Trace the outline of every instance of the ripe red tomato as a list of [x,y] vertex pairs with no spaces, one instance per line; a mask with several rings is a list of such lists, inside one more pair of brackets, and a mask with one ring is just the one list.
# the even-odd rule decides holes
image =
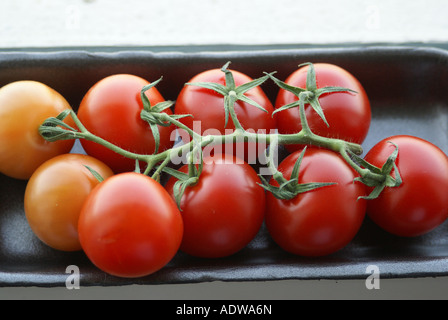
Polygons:
[[[324,94],[318,98],[329,127],[309,104],[305,106],[305,110],[309,126],[315,134],[322,136],[342,139],[351,142],[361,144],[364,140],[370,127],[371,119],[371,112],[369,99],[362,85],[352,74],[338,66],[324,63],[314,63],[316,78],[317,88],[332,86],[347,88],[355,91],[358,93],[340,92]],[[277,121],[279,133],[290,134],[299,132],[302,128],[299,111],[299,106],[276,113],[274,116]],[[307,74],[309,66],[304,66],[295,71],[286,79],[286,83],[295,87],[306,88]],[[275,104],[276,109],[298,100],[298,97],[292,93],[280,88]],[[297,145],[287,145],[286,148],[292,152],[301,148],[303,146]]]
[[[331,182],[336,184],[319,188],[311,191],[300,194],[289,200],[281,200],[275,197],[269,191],[267,195],[266,224],[267,228],[274,241],[284,250],[294,254],[305,256],[322,256],[331,254],[345,247],[352,240],[359,230],[365,217],[366,200],[357,198],[365,195],[365,184],[353,181],[357,175],[353,169],[336,153],[325,149],[308,148],[303,158],[299,173],[299,183],[321,182],[326,183]],[[290,179],[293,168],[301,152],[297,151],[280,163],[278,169],[286,179]],[[279,185],[273,179],[270,183],[275,186]]]
[[[48,117],[55,117],[65,110],[72,109],[64,97],[53,89],[42,83],[34,81],[19,81],[8,84],[0,89],[0,172],[12,178],[27,180],[42,163],[58,155],[70,152],[74,143],[73,139],[54,142],[47,142],[39,133],[39,127]],[[64,122],[73,127],[74,123],[71,117],[67,117]]]
[[78,234],[78,221],[81,209],[86,198],[99,182],[86,167],[87,165],[105,179],[113,175],[112,170],[99,160],[83,154],[65,154],[53,158],[41,165],[34,173],[28,182],[25,193],[24,206],[27,220],[32,230],[39,239],[52,248],[63,251],[81,251]]
[[[402,182],[400,186],[391,188],[386,187],[378,198],[368,201],[367,213],[370,218],[382,228],[391,233],[400,236],[409,237],[418,236],[429,232],[444,222],[448,216],[448,159],[444,152],[430,142],[417,137],[405,135],[398,135],[379,141],[365,156],[366,161],[380,168],[398,145],[398,155],[396,163]],[[396,172],[392,171],[392,175],[394,178]]]
[[182,218],[176,204],[162,186],[154,180],[145,175],[130,172],[116,175],[106,180],[93,190],[87,199],[80,215],[78,227],[80,241],[84,251],[93,264],[105,272],[116,276],[130,278],[141,277],[154,273],[162,268],[176,255],[182,239],[183,229]]
[[[212,90],[192,85],[185,85],[179,94],[175,106],[175,114],[189,114],[193,116],[181,119],[181,122],[201,135],[208,134],[218,134],[222,135],[232,133],[235,128],[230,116],[226,127],[225,122],[224,97],[220,94]],[[273,108],[272,104],[262,89],[258,86],[246,92],[245,95],[256,102],[268,112],[265,112],[243,101],[237,101],[235,105],[235,112],[239,121],[244,129],[260,133],[268,133],[272,130],[276,129],[276,123],[272,116]],[[204,154],[225,153],[236,155],[250,164],[255,164],[260,156],[266,148],[266,144],[261,143],[257,145],[253,144],[236,144],[231,148],[220,145],[210,148],[205,148]],[[198,74],[191,79],[188,83],[203,82],[211,82],[226,85],[225,74],[219,69],[211,69]],[[237,71],[231,70],[236,86],[239,86],[254,80],[247,75]],[[183,134],[184,138],[188,135]]]
[[[86,128],[92,133],[126,150],[140,154],[152,154],[155,150],[155,141],[149,124],[140,118],[140,114],[143,108],[143,103],[141,97],[141,91],[149,82],[137,76],[125,74],[118,74],[107,77],[95,84],[87,93],[81,103],[78,112],[78,117]],[[91,141],[81,140],[82,145],[87,154],[91,155],[107,164],[117,173],[135,170],[135,161],[124,157]],[[175,139],[171,137],[173,126],[165,127],[159,126],[160,140],[159,152],[167,149],[173,145]],[[159,91],[154,87],[146,92],[152,106],[165,100]],[[172,112],[167,108],[166,113],[170,114]]]
[[[191,255],[199,257],[214,258],[229,256],[241,250],[255,237],[261,226],[264,218],[265,202],[265,191],[257,184],[261,182],[254,169],[246,163],[238,160],[234,157],[229,155],[223,155],[223,157],[210,157],[204,158],[204,167],[197,184],[186,188],[180,203],[181,212],[184,223],[184,235],[181,247],[182,251]],[[174,199],[173,187],[177,179],[171,178],[165,187]],[[183,166],[180,171],[188,172],[187,166]]]

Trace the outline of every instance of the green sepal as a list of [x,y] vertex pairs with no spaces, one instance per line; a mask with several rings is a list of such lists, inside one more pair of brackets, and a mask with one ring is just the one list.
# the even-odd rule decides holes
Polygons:
[[163,101],[158,103],[150,109],[148,111],[152,112],[153,113],[160,113],[170,108],[174,105],[174,102],[169,100],[165,101]]
[[281,112],[288,109],[296,107],[301,105],[301,103],[310,104],[311,106],[328,127],[329,125],[328,121],[327,121],[319,101],[320,96],[327,93],[346,92],[356,93],[356,92],[348,88],[329,86],[322,88],[317,88],[316,75],[314,65],[311,63],[306,63],[299,65],[299,68],[305,66],[309,66],[307,73],[306,88],[302,88],[293,86],[286,83],[274,77],[272,73],[268,75],[280,88],[290,92],[296,96],[300,100],[281,107],[277,109],[273,112],[273,115],[278,112]]
[[164,172],[177,179],[179,181],[176,181],[173,187],[173,193],[174,199],[179,210],[182,211],[181,206],[181,200],[186,189],[189,186],[196,184],[198,182],[195,179],[190,177],[189,174],[184,173],[172,168],[166,167],[162,169]]
[[298,97],[300,93],[304,92],[307,90],[302,88],[290,85],[285,82],[284,82],[273,76],[275,73],[275,72],[268,74],[270,73],[265,72],[266,75],[279,87],[294,94],[294,95]]
[[171,101],[166,101],[158,104],[151,109],[151,112],[144,109],[142,110],[140,115],[141,119],[145,121],[149,124],[152,124],[164,127],[169,127],[172,123],[168,120],[172,119],[176,120],[187,117],[191,117],[193,116],[188,114],[176,115],[171,115],[162,112],[167,109],[165,107],[159,112],[156,107],[160,104],[172,106],[175,103]]
[[170,119],[177,120],[186,117],[191,117],[191,115],[170,115],[166,113],[163,113],[163,111],[170,107],[174,103],[171,101],[166,101],[158,104],[153,107],[150,111],[143,109],[140,114],[141,119],[148,123],[154,138],[155,144],[155,149],[154,154],[157,154],[159,149],[160,143],[160,139],[159,126],[168,127],[173,124],[171,123]]
[[289,200],[294,198],[300,194],[307,192],[313,191],[320,188],[337,184],[333,182],[323,183],[319,182],[303,183],[299,183],[299,177],[300,169],[303,158],[306,151],[306,146],[299,156],[294,166],[289,180],[285,178],[281,172],[277,171],[273,174],[274,181],[275,179],[279,185],[278,187],[270,184],[264,177],[260,175],[260,179],[262,180],[262,184],[258,184],[262,187],[267,191],[272,193],[276,198],[283,200]]
[[203,169],[203,163],[202,150],[203,149],[199,148],[200,156],[200,161],[197,167],[194,162],[194,152],[191,152],[190,156],[190,160],[188,166],[188,173],[181,172],[173,168],[165,167],[162,170],[166,173],[177,179],[173,187],[173,193],[174,199],[180,211],[182,211],[181,205],[181,201],[187,187],[195,186],[198,182]]
[[189,178],[189,176],[188,174],[177,170],[169,167],[165,167],[164,169],[163,167],[163,171],[173,177],[179,180],[185,180]]
[[276,113],[296,107],[297,107],[301,104],[300,100],[298,100],[296,101],[291,103],[283,106],[274,110],[274,113],[273,111],[272,115],[273,117]]
[[150,127],[151,131],[154,138],[155,145],[154,154],[156,154],[159,152],[160,140],[160,135],[158,126],[156,124],[152,124],[151,122]]
[[182,211],[181,205],[181,201],[187,187],[193,186],[193,185],[197,184],[198,180],[198,178],[192,177],[194,178],[189,178],[186,180],[182,180],[176,181],[176,182],[173,187],[173,193],[175,201],[180,211]]
[[163,80],[162,76],[161,78],[143,87],[141,91],[141,97],[143,104],[143,108],[140,114],[141,119],[148,123],[149,125],[155,141],[155,149],[154,154],[158,154],[160,143],[160,135],[158,126],[167,127],[172,125],[170,119],[177,120],[182,118],[192,116],[190,115],[170,115],[163,112],[170,108],[174,105],[174,101],[164,101],[160,102],[153,106],[152,106],[150,101],[146,94],[147,91],[154,87]]
[[65,123],[64,119],[73,111],[68,109],[63,111],[57,116],[48,118],[40,125],[39,129],[39,133],[46,141],[53,142],[61,140],[71,140],[76,139],[80,137],[80,133],[74,128]]
[[228,94],[228,91],[226,86],[218,83],[208,82],[191,82],[193,83],[187,82],[185,85],[195,86],[207,89],[209,89],[218,93],[224,96]]
[[143,104],[144,111],[145,110],[150,111],[152,108],[151,103],[149,99],[146,95],[145,93],[152,88],[162,81],[163,77],[162,77],[157,80],[143,87],[141,91],[141,97]]
[[89,166],[85,165],[83,166],[86,167],[95,178],[99,183],[100,181],[100,183],[104,181],[104,178],[95,170]]
[[[372,177],[368,174],[363,177],[354,178],[355,180],[360,182],[364,184],[369,187],[373,187],[374,188],[371,193],[367,196],[361,196],[360,199],[372,200],[378,198],[378,197],[386,187],[391,187],[391,188],[400,186],[402,183],[402,179],[396,164],[396,160],[398,156],[399,149],[397,145],[392,142],[388,142],[395,146],[394,150],[388,158],[381,168],[379,168],[369,163],[364,159],[357,155],[352,152],[348,152],[361,166],[367,169],[374,174],[383,176],[383,178],[380,182],[378,179]],[[391,174],[393,170],[395,174],[395,179]]]
[[226,128],[230,117],[230,112],[231,108],[234,108],[234,104],[238,101],[241,101],[253,106],[264,112],[268,112],[266,109],[255,101],[246,96],[245,93],[254,88],[262,84],[269,79],[269,75],[264,76],[253,80],[240,86],[236,86],[232,72],[228,68],[231,62],[229,60],[220,70],[225,73],[226,83],[225,85],[220,84],[212,82],[198,82],[186,83],[186,85],[196,86],[202,88],[209,89],[223,96],[224,98],[225,126]]
[[137,173],[142,173],[140,166],[140,164],[139,160],[135,160],[135,167],[134,172]]
[[[325,123],[328,128],[329,126],[329,124],[325,116],[322,108],[319,102],[317,97],[314,97],[308,100],[309,103],[314,110],[324,122]],[[303,101],[302,98],[301,100]]]

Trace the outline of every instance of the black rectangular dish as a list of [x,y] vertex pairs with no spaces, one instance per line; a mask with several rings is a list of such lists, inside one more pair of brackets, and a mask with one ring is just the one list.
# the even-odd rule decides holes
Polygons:
[[[380,140],[394,134],[411,134],[430,140],[448,154],[448,51],[434,48],[412,47],[352,47],[347,48],[245,50],[241,51],[203,52],[157,52],[140,50],[105,53],[93,53],[85,51],[65,51],[38,53],[16,52],[0,53],[0,87],[15,80],[37,80],[49,85],[66,97],[75,110],[88,89],[97,81],[109,75],[119,73],[131,73],[153,81],[163,76],[164,80],[157,86],[166,99],[175,100],[180,89],[193,75],[210,68],[219,68],[231,60],[233,68],[256,78],[267,72],[277,71],[277,78],[284,79],[303,62],[330,62],[345,68],[358,78],[365,88],[371,101],[373,116],[370,132],[363,146],[366,151]],[[136,284],[173,284],[212,281],[237,281],[299,279],[366,279],[368,265],[377,265],[383,278],[434,277],[448,275],[448,222],[427,235],[410,239],[399,238],[385,233],[367,219],[359,233],[349,246],[333,255],[316,259],[297,257],[284,252],[272,242],[266,230],[262,229],[248,247],[231,257],[217,260],[193,258],[180,253],[162,270],[148,277],[137,279],[124,279],[112,277],[96,269],[82,253],[62,253],[46,247],[34,236],[27,223],[23,208],[23,198],[26,182],[0,176],[0,286],[35,286],[48,287],[65,286],[67,265],[77,265],[81,272],[81,286],[114,286]],[[275,99],[277,88],[267,83],[264,88],[271,99]]]

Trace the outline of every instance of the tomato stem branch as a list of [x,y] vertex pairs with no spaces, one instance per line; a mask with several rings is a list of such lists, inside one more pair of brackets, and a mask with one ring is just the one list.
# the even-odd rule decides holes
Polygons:
[[[321,89],[317,89],[314,70],[311,64],[306,89],[293,87],[275,78],[272,73],[243,85],[236,87],[232,73],[228,68],[229,62],[222,69],[226,77],[226,86],[214,83],[189,83],[185,85],[194,85],[213,90],[223,95],[226,125],[229,117],[232,121],[235,128],[231,134],[221,135],[201,135],[177,119],[192,115],[170,115],[164,112],[172,103],[162,103],[152,107],[144,94],[151,86],[145,87],[141,91],[142,98],[146,103],[141,115],[142,119],[147,121],[153,132],[158,125],[166,126],[173,125],[178,129],[185,130],[191,137],[190,141],[160,152],[156,151],[152,154],[137,154],[119,147],[108,141],[89,132],[79,119],[74,111],[66,111],[54,118],[47,119],[41,126],[39,130],[42,136],[49,141],[54,141],[66,139],[84,139],[94,142],[138,163],[143,162],[147,164],[144,174],[148,175],[156,168],[151,178],[158,179],[163,171],[174,172],[166,166],[177,157],[186,157],[186,161],[190,166],[189,175],[183,187],[195,183],[201,170],[197,170],[195,166],[195,157],[200,149],[200,167],[203,159],[202,149],[206,146],[214,147],[218,145],[239,143],[246,142],[269,144],[269,154],[266,154],[268,167],[274,176],[280,180],[291,191],[293,184],[281,178],[274,164],[273,155],[277,150],[279,145],[286,145],[291,144],[308,146],[310,145],[328,149],[339,153],[342,157],[360,176],[360,180],[366,184],[381,185],[392,185],[399,184],[389,176],[390,170],[373,169],[361,161],[359,156],[364,152],[361,145],[339,139],[320,136],[312,132],[307,120],[305,106],[310,105],[328,126],[317,98],[322,94],[328,92],[343,92],[352,90],[336,87],[328,87]],[[278,109],[273,113],[299,106],[301,132],[290,134],[251,132],[244,129],[237,116],[235,106],[239,100],[250,104],[265,112],[264,108],[243,94],[249,90],[261,84],[270,78],[281,88],[292,92],[300,99]],[[79,130],[69,127],[62,121],[70,114]]]
[[[228,135],[207,135],[203,136],[190,129],[179,121],[170,117],[163,113],[155,115],[161,120],[170,122],[179,128],[188,131],[193,139],[188,143],[179,145],[167,150],[154,154],[139,154],[131,152],[113,144],[106,140],[89,132],[81,122],[75,112],[71,111],[70,115],[73,119],[79,131],[69,131],[64,128],[64,131],[70,133],[70,137],[65,137],[65,139],[83,139],[91,141],[103,146],[125,157],[147,163],[148,165],[145,172],[149,173],[152,168],[158,163],[167,161],[177,155],[184,155],[192,150],[195,145],[202,147],[209,145],[213,146],[231,143],[242,142],[253,142],[255,143],[264,142],[268,144],[275,140],[279,145],[292,144],[299,144],[314,145],[330,149],[339,152],[346,148],[356,154],[362,154],[362,146],[347,142],[339,139],[327,138],[316,135],[310,131],[303,130],[298,133],[290,134],[266,133],[258,133],[246,131],[242,128],[238,128]],[[44,122],[41,127],[43,127],[48,131],[44,137],[45,139],[50,140],[52,136],[52,131],[59,134],[62,129],[50,127]]]

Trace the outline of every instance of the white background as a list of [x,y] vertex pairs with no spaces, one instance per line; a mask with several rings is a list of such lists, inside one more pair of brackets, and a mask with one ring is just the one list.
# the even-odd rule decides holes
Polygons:
[[0,47],[24,48],[28,47],[91,46],[130,46],[134,45],[147,46],[225,44],[329,44],[345,42],[367,43],[372,42],[393,42],[448,41],[447,0],[339,0],[335,1],[321,0],[306,1],[300,0],[167,0],[160,1],[142,0],[2,0],[0,4]]
[[[159,1],[125,0],[1,0],[0,5],[0,49],[47,48],[55,47],[150,46],[212,45],[217,44],[251,45],[280,44],[337,45],[341,43],[403,43],[448,42],[448,2],[444,0],[355,0],[320,1],[284,0],[167,0]],[[448,298],[448,278],[427,278],[423,279],[407,279],[381,280],[381,290],[367,290],[363,280],[338,281],[303,281],[293,280],[266,282],[230,283],[216,282],[181,285],[131,286],[112,288],[83,288],[70,291],[64,288],[0,288],[0,299],[25,299],[29,298],[72,299],[83,298],[111,299],[115,298],[126,299],[214,299],[311,299],[320,298],[377,299]]]

